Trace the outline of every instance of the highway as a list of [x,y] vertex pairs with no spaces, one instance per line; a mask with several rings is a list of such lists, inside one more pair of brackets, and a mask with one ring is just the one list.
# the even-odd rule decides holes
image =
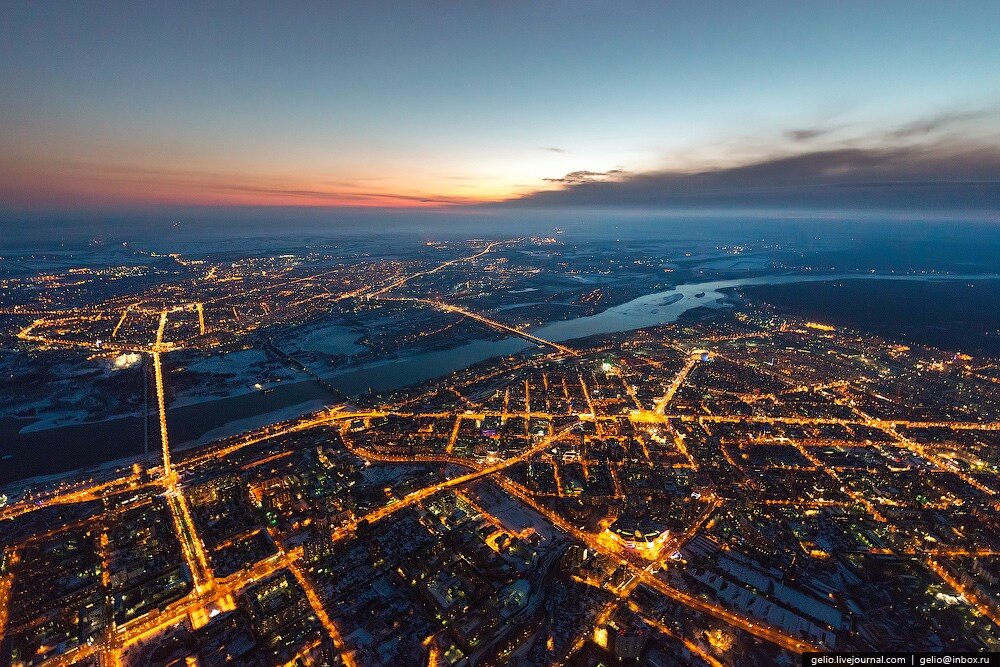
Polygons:
[[355,667],[355,662],[352,655],[345,650],[345,645],[339,630],[326,611],[310,580],[295,561],[289,560],[286,564],[304,591],[314,612],[329,635],[335,647],[341,655],[345,667]]
[[424,304],[445,312],[456,313],[501,331],[512,334],[539,345],[550,347],[563,354],[574,356],[579,356],[579,352],[565,345],[538,337],[528,332],[505,324],[473,312],[461,307],[445,303],[439,300],[410,297],[380,297],[384,301],[412,302]]
[[14,574],[13,570],[16,566],[19,560],[19,554],[16,548],[12,546],[4,548],[3,561],[5,565],[5,570],[2,576],[0,576],[0,638],[4,637],[9,615],[9,605],[10,595],[14,580]]
[[500,242],[489,242],[482,251],[476,253],[470,256],[462,257],[447,261],[431,269],[415,273],[401,278],[393,282],[386,286],[361,294],[361,298],[374,298],[400,287],[414,279],[419,277],[436,273],[448,267],[456,264],[475,260],[491,252],[499,245],[514,243],[517,239]]
[[663,415],[666,407],[685,380],[700,358],[701,354],[691,354],[670,385],[664,395],[655,402],[654,412],[659,415]]
[[170,349],[163,339],[169,311],[163,310],[161,314],[152,353],[154,364],[154,372],[162,450],[162,479],[165,489],[165,495],[178,538],[197,593],[213,585],[213,576],[202,543],[190,514],[183,492],[179,487],[177,475],[172,469],[167,425],[161,352],[165,348]]

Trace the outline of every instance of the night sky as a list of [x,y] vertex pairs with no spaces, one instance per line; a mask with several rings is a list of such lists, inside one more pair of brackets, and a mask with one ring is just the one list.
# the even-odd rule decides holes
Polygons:
[[503,202],[508,207],[836,206],[997,211],[1000,188],[1000,2],[669,2],[193,3],[7,2],[0,30],[0,215],[75,213],[200,206],[449,206]]

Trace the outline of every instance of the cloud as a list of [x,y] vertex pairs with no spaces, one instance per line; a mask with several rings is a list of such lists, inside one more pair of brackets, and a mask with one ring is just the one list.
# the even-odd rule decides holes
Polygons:
[[321,201],[327,200],[335,202],[344,201],[361,201],[378,200],[444,204],[463,203],[467,201],[462,198],[427,195],[417,195],[394,193],[383,193],[371,191],[340,192],[334,191],[305,189],[264,187],[241,185],[213,185],[212,190],[222,190],[259,195],[266,197],[291,198],[303,198]]
[[838,148],[762,158],[742,165],[694,172],[662,171],[641,173],[611,172],[574,172],[550,181],[562,185],[561,189],[536,192],[507,202],[516,206],[658,207],[711,205],[805,207],[903,206],[913,208],[968,208],[980,210],[1000,210],[1000,145],[959,145],[942,142],[920,145],[883,148]]
[[833,132],[836,128],[817,128],[792,129],[784,132],[785,137],[795,142],[805,142],[813,139],[818,138]]
[[621,169],[608,170],[610,171],[600,172],[588,171],[584,170],[569,172],[565,176],[558,178],[545,178],[544,181],[555,183],[570,184],[576,184],[600,182],[604,182],[611,178],[619,177],[627,173]]
[[568,153],[565,149],[556,147],[541,147],[541,150],[562,154]]
[[785,141],[772,142],[770,151],[759,148],[742,161],[684,169],[632,172],[618,168],[604,172],[581,170],[544,180],[559,187],[533,192],[507,201],[510,206],[569,207],[665,207],[746,206],[843,208],[848,207],[905,207],[913,209],[973,209],[1000,213],[1000,105],[977,109],[952,111],[918,119],[886,129],[875,130],[842,123],[795,127],[781,133]]
[[930,118],[918,120],[904,125],[887,133],[887,138],[896,140],[922,137],[953,126],[981,119],[993,114],[988,111],[971,111],[967,112],[942,114]]
[[[863,139],[885,141],[891,143],[898,143],[904,140],[917,139],[926,139],[930,135],[949,129],[965,126],[965,130],[977,121],[1000,118],[1000,111],[994,107],[974,110],[944,113],[912,121],[886,131],[881,131],[867,136]],[[820,126],[790,129],[782,133],[784,137],[796,143],[804,143],[815,139],[822,138],[846,129],[850,126],[842,124],[831,126]]]

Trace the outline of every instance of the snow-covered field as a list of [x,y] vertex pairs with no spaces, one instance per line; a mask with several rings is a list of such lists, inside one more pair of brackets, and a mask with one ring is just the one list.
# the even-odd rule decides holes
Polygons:
[[368,348],[356,343],[362,334],[346,326],[334,324],[315,328],[304,334],[295,342],[299,348],[308,351],[320,352],[331,355],[345,355],[349,356],[363,351]]
[[169,407],[179,407],[207,401],[236,396],[273,387],[285,383],[306,380],[308,376],[294,371],[278,361],[271,359],[261,350],[252,349],[219,354],[198,356],[184,366],[185,371],[201,376],[197,385],[176,390]]

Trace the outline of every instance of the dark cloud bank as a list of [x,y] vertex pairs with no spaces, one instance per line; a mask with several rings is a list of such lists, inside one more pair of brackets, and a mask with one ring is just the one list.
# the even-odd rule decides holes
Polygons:
[[[559,190],[535,192],[507,203],[511,206],[554,207],[630,207],[729,206],[752,207],[957,209],[1000,212],[1000,146],[954,146],[941,142],[930,145],[883,148],[835,148],[764,159],[744,165],[697,172],[662,171],[643,173],[575,171],[560,179],[548,179],[564,186]],[[823,133],[819,130],[797,131],[796,140],[806,141]],[[915,135],[930,130],[915,125],[906,129]]]

